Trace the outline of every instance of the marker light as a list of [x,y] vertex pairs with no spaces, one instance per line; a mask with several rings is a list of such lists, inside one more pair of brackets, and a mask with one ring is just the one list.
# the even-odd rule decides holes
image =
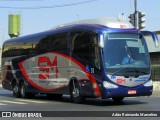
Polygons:
[[106,81],[104,81],[103,84],[104,87],[107,88],[118,88],[118,86],[114,84],[110,83]]

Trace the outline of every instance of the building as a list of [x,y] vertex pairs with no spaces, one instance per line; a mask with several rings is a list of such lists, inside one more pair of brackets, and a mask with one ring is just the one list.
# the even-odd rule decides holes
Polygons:
[[[155,81],[159,81],[160,79],[160,47],[155,47],[155,45],[151,37],[152,36],[148,36],[147,35],[146,40],[148,47],[148,49],[150,53],[151,62],[152,72],[152,79]],[[160,41],[160,31],[155,31],[155,32],[158,36],[158,37]]]

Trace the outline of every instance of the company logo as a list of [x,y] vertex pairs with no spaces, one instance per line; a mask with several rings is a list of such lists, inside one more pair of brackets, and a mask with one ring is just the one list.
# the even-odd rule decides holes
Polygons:
[[126,25],[120,25],[120,28],[126,28]]
[[39,57],[38,60],[38,64],[39,70],[43,72],[44,73],[39,74],[39,79],[46,79],[50,78],[50,72],[54,70],[55,70],[55,78],[58,78],[58,72],[57,61],[57,57],[56,55],[52,62],[50,59],[51,58],[44,56],[46,57]]
[[119,79],[116,79],[116,83],[118,84],[122,84],[126,82],[126,80],[121,78],[117,78]]
[[136,82],[144,82],[148,80],[148,76],[146,77],[138,77],[140,78],[134,81]]

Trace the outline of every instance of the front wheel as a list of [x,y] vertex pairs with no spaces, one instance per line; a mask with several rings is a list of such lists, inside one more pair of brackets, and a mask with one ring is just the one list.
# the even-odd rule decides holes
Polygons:
[[19,98],[20,97],[19,86],[15,84],[12,85],[13,96]]
[[79,104],[84,102],[85,101],[85,97],[81,95],[80,86],[78,83],[79,82],[73,81],[73,83],[70,87],[70,98],[72,102],[77,103]]
[[111,99],[115,102],[122,102],[124,98],[125,97],[116,97]]

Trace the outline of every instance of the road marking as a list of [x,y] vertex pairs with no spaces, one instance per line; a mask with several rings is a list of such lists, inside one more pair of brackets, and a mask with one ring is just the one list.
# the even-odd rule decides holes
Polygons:
[[28,104],[23,102],[18,102],[5,100],[0,100],[0,102],[8,103],[19,104]]
[[25,102],[38,103],[46,103],[48,102],[40,101],[32,100],[20,99],[15,99],[13,100],[24,102]]
[[8,104],[0,103],[0,105],[6,105]]

